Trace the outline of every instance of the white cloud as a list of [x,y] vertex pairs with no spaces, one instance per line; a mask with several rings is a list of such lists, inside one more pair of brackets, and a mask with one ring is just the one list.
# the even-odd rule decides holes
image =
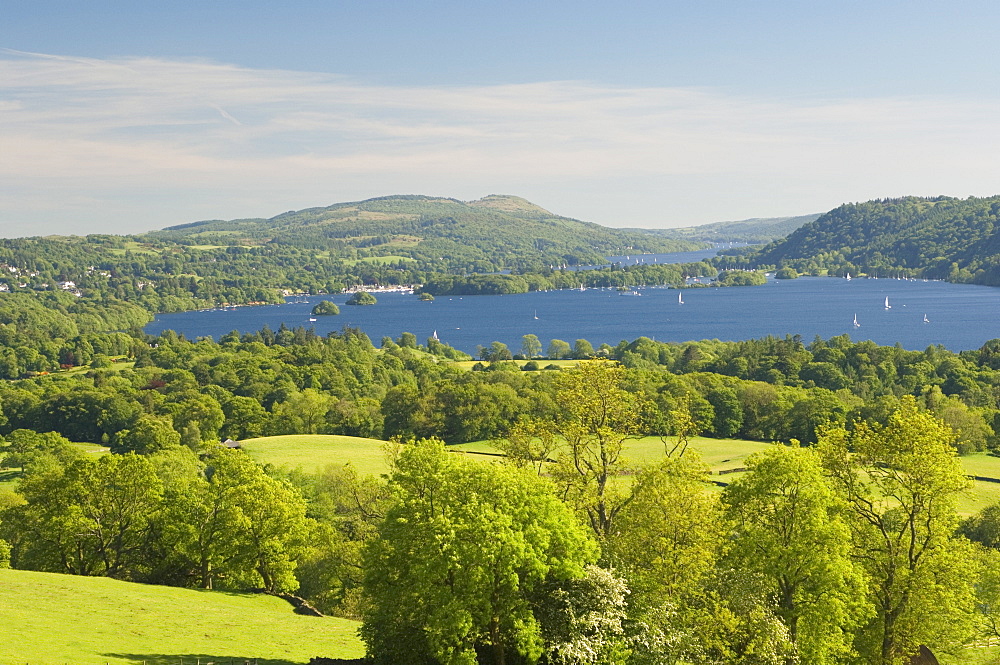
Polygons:
[[1000,143],[1000,114],[995,103],[927,97],[814,100],[736,97],[717,90],[613,87],[569,81],[496,86],[385,87],[317,73],[249,69],[207,62],[130,59],[111,61],[8,52],[0,58],[0,176],[6,193],[0,206],[0,235],[16,235],[14,222],[50,232],[119,231],[137,230],[203,218],[254,215],[391,193],[422,193],[472,198],[495,192],[521,193],[558,212],[613,225],[648,225],[818,211],[848,200],[905,194],[994,194],[995,155]]

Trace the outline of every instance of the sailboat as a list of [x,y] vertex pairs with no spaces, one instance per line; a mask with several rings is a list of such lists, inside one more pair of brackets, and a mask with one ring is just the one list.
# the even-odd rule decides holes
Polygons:
[[846,273],[846,280],[849,281],[852,279],[850,273]]
[[923,317],[923,323],[930,323],[930,322],[926,314],[924,314]]
[[434,330],[432,334],[432,339],[437,340],[439,340],[439,338],[436,330]]
[[586,289],[583,283],[581,283],[579,289],[581,292],[586,290]]
[[682,293],[679,293],[678,296],[678,304],[682,304],[681,305],[685,304],[682,297]]
[[853,326],[856,328],[859,328],[860,326],[859,322],[858,322],[856,313],[855,313],[853,322]]
[[537,310],[535,310],[533,319],[538,320],[539,317],[537,315]]
[[889,304],[889,300],[887,296],[885,298],[884,305],[884,309],[887,310],[891,309],[891,305]]

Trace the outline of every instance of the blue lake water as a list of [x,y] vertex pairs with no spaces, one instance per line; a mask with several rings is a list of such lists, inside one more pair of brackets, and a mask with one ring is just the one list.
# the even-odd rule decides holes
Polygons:
[[[438,296],[434,302],[420,302],[415,295],[377,294],[377,306],[347,306],[347,295],[308,297],[309,302],[159,315],[145,330],[152,335],[171,328],[189,337],[221,335],[233,330],[253,332],[267,325],[276,330],[280,325],[313,327],[321,335],[348,326],[361,328],[377,346],[384,335],[396,338],[403,332],[413,332],[421,343],[435,332],[443,342],[469,353],[496,340],[505,343],[516,353],[525,334],[534,333],[546,345],[555,338],[570,342],[583,337],[596,346],[646,336],[659,341],[679,342],[704,339],[741,340],[769,336],[801,335],[808,344],[816,335],[826,338],[847,333],[854,340],[870,339],[881,345],[901,344],[906,349],[921,350],[935,343],[954,351],[979,348],[988,339],[1000,337],[1000,288],[937,282],[806,277],[793,280],[771,280],[764,286],[690,289],[644,288],[639,296],[622,296],[614,290],[559,291],[497,296]],[[341,314],[308,322],[310,308],[321,299],[330,299],[340,306]],[[678,293],[683,294],[684,305],[678,304]],[[883,308],[887,296],[892,309]],[[852,325],[856,314],[860,327]]]

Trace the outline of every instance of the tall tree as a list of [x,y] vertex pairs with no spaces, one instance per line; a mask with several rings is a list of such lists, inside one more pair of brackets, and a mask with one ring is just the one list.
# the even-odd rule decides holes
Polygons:
[[726,516],[734,528],[726,561],[735,569],[760,575],[768,595],[774,599],[773,610],[785,625],[803,665],[837,662],[852,653],[853,630],[866,619],[862,600],[866,591],[860,574],[850,556],[850,532],[843,516],[844,505],[824,476],[819,456],[811,449],[774,446],[747,459],[748,474],[729,485],[722,494]]
[[624,389],[625,369],[612,361],[595,360],[582,364],[577,368],[561,373],[557,389],[557,403],[563,407],[555,424],[556,430],[565,442],[565,450],[559,454],[559,467],[553,472],[567,499],[580,510],[598,538],[604,540],[613,530],[613,523],[617,515],[630,500],[631,490],[614,481],[627,470],[627,461],[623,455],[625,441],[643,435],[644,415],[648,407],[642,396]]
[[481,661],[501,665],[524,658],[531,663],[544,651],[540,626],[532,611],[531,593],[547,581],[572,579],[583,576],[583,565],[595,557],[595,548],[569,510],[556,499],[548,482],[527,471],[508,466],[479,464],[447,453],[439,440],[423,440],[401,449],[389,484],[396,500],[379,529],[379,536],[365,550],[364,621],[361,632],[371,658],[380,663],[441,663],[471,665]]
[[917,408],[914,398],[905,396],[898,411],[890,415],[885,425],[856,424],[852,433],[841,427],[828,428],[821,434],[819,448],[826,469],[849,507],[854,557],[865,569],[875,616],[861,633],[857,645],[866,662],[882,665],[896,665],[915,652],[921,643],[937,649],[958,646],[971,632],[974,604],[973,579],[969,572],[975,570],[975,555],[969,542],[953,535],[957,524],[955,501],[970,485],[955,455],[953,432],[941,421]]

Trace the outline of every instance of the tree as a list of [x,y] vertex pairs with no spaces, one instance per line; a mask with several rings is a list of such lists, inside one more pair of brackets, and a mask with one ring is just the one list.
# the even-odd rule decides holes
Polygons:
[[969,542],[953,535],[957,522],[955,501],[970,486],[955,455],[953,432],[942,422],[917,408],[915,400],[907,395],[885,425],[857,423],[852,433],[841,427],[826,428],[820,437],[819,448],[826,469],[849,508],[854,557],[864,568],[869,581],[869,596],[876,614],[859,636],[858,647],[865,662],[894,665],[913,654],[921,643],[936,649],[960,645],[971,632],[974,600],[970,571],[975,571],[974,553]]
[[532,334],[525,334],[522,338],[521,354],[527,359],[531,359],[540,356],[542,352],[542,344],[536,335]]
[[480,358],[485,361],[492,362],[499,362],[513,359],[512,355],[506,344],[498,341],[493,341],[489,347],[481,348],[480,353]]
[[558,376],[556,400],[562,409],[555,423],[556,430],[565,442],[565,450],[559,454],[559,464],[553,473],[567,500],[582,512],[597,537],[602,540],[613,532],[612,524],[619,511],[630,501],[630,490],[615,481],[615,477],[627,470],[623,453],[625,440],[643,435],[643,417],[648,405],[641,396],[627,391],[623,387],[626,369],[611,361],[594,359]]
[[734,569],[759,576],[769,597],[774,598],[773,611],[783,622],[803,664],[837,662],[850,655],[853,630],[866,618],[861,601],[866,592],[860,572],[850,558],[850,532],[843,515],[845,506],[824,477],[819,457],[813,449],[774,446],[747,459],[748,474],[728,485],[723,494],[726,517],[734,529],[727,561]]
[[399,450],[389,484],[395,499],[379,529],[379,537],[369,543],[364,552],[364,608],[361,633],[370,657],[379,663],[449,663],[455,665],[474,665],[478,651],[484,662],[505,665],[508,653],[515,653],[532,663],[544,652],[541,631],[530,602],[534,591],[549,581],[574,579],[583,576],[583,565],[595,557],[595,547],[567,509],[554,497],[550,483],[530,473],[508,466],[480,464],[446,452],[440,440],[422,440]]
[[151,464],[146,458],[131,453],[124,455],[106,455],[97,459],[81,458],[61,469],[30,476],[24,479],[18,489],[27,502],[14,513],[20,539],[13,544],[15,567],[83,575],[104,575],[124,579],[135,579],[148,564],[143,557],[144,548],[148,544],[155,515],[161,507],[162,485]]
[[112,444],[112,448],[115,453],[133,452],[144,455],[181,444],[181,436],[173,427],[168,419],[161,417],[142,415],[132,428],[120,432]]
[[322,432],[326,423],[327,413],[333,408],[334,402],[332,397],[312,388],[307,388],[300,392],[294,392],[283,401],[274,405],[270,430],[276,434],[316,434]]
[[614,534],[607,541],[605,557],[629,579],[632,596],[630,603],[636,613],[642,614],[667,602],[677,604],[700,593],[714,565],[724,533],[716,495],[705,491],[706,468],[695,453],[681,458],[666,458],[642,471],[635,477],[632,498],[617,517]]
[[547,355],[549,359],[562,359],[569,358],[572,354],[572,349],[567,341],[556,339],[550,341],[547,350]]
[[224,587],[241,589],[262,587],[269,591],[294,591],[298,586],[294,574],[298,558],[304,550],[309,523],[305,516],[305,505],[301,495],[288,485],[266,475],[259,465],[241,451],[221,448],[211,454],[204,475],[172,488],[169,505],[164,521],[165,537],[171,552],[202,588],[214,588],[221,579]]
[[585,339],[577,339],[574,344],[572,353],[572,357],[576,359],[586,359],[595,355],[594,349],[591,343]]

